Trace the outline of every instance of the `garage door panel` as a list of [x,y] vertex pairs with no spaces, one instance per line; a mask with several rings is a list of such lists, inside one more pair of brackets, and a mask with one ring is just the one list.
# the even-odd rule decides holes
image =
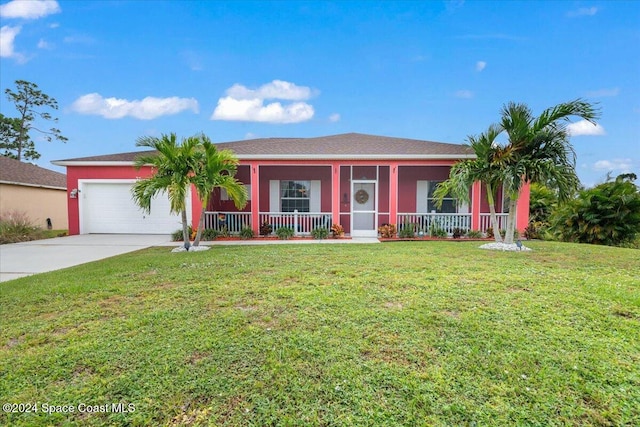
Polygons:
[[147,234],[166,234],[171,233],[181,227],[180,215],[171,215],[168,198],[166,194],[159,194],[152,200],[150,212],[146,212],[139,208],[133,200],[131,193],[132,183],[90,183],[85,185],[82,193],[84,233],[124,233]]

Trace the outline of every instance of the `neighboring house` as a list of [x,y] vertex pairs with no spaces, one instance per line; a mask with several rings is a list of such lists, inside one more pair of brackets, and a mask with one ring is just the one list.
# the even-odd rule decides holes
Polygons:
[[0,156],[0,214],[6,214],[13,211],[26,214],[34,225],[47,228],[49,220],[53,229],[66,229],[68,224],[66,186],[66,178],[64,174],[6,157]]
[[[269,138],[219,143],[218,149],[231,149],[239,159],[237,178],[247,185],[250,203],[239,213],[223,191],[214,191],[205,217],[207,228],[225,228],[231,232],[238,232],[243,226],[250,226],[257,234],[263,222],[275,227],[292,226],[298,234],[307,234],[315,227],[340,223],[350,236],[376,236],[378,227],[383,224],[411,224],[427,233],[432,226],[443,228],[450,233],[456,228],[484,230],[490,226],[487,202],[480,183],[476,183],[470,191],[470,205],[460,205],[453,199],[446,199],[441,209],[435,207],[432,197],[436,184],[447,179],[451,165],[460,160],[475,157],[469,146],[416,140],[350,133],[316,138]],[[166,196],[153,201],[150,215],[140,211],[131,199],[130,189],[136,179],[150,176],[150,167],[134,170],[133,161],[140,152],[61,160],[52,163],[67,167],[67,184],[70,191],[77,191],[78,199],[69,199],[69,234],[100,233],[170,233],[180,228],[179,216],[170,214]],[[529,193],[526,185],[517,207],[517,229],[523,231],[528,221]],[[192,190],[188,214],[192,224],[197,224],[201,209],[198,199]],[[502,194],[497,194],[498,209],[504,205]],[[505,226],[506,214],[500,214],[501,227]]]

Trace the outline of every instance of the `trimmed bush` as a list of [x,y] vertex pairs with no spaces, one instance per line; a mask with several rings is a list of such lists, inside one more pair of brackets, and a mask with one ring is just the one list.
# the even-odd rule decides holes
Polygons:
[[342,225],[338,224],[333,224],[331,228],[332,236],[335,238],[344,236],[344,229]]
[[318,228],[314,228],[311,232],[312,237],[319,240],[327,238],[329,234],[329,230],[327,228],[321,227],[316,227]]
[[294,236],[294,232],[293,228],[289,227],[281,227],[276,230],[276,234],[280,240],[287,240]]
[[252,228],[248,226],[246,226],[241,229],[240,233],[239,233],[241,238],[245,240],[253,239],[255,236],[255,234]]
[[478,230],[469,230],[466,235],[467,235],[468,238],[482,238],[483,236],[482,232]]
[[453,229],[452,236],[454,239],[458,239],[465,235],[466,233],[466,232],[463,228],[459,228],[457,227]]
[[259,232],[261,233],[259,234],[263,236],[267,236],[269,235],[273,232],[273,228],[272,225],[265,221],[261,224]]
[[215,240],[220,234],[217,230],[211,229],[204,229],[201,236],[202,240],[209,241]]
[[393,238],[395,237],[397,232],[395,224],[382,224],[378,229],[379,234],[380,233],[381,238]]
[[402,223],[398,232],[398,237],[403,238],[414,238],[415,236],[415,232],[416,224],[412,223]]

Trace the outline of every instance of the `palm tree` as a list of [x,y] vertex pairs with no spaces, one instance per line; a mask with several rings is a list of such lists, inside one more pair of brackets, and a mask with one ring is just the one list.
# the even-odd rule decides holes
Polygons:
[[[536,119],[532,114],[530,108],[524,104],[510,103],[504,106],[500,123],[491,125],[487,131],[478,137],[469,137],[470,144],[478,158],[457,163],[451,169],[449,179],[439,185],[434,195],[439,203],[449,193],[462,200],[469,201],[468,191],[474,181],[480,181],[486,185],[496,243],[501,241],[495,213],[494,192],[501,184],[509,199],[509,212],[507,220],[505,243],[513,243],[515,228],[515,210],[524,183],[543,183],[555,189],[560,201],[566,200],[577,190],[579,183],[575,170],[575,152],[570,142],[567,124],[572,116],[577,116],[594,124],[600,113],[591,103],[578,99],[544,110]],[[507,134],[508,140],[505,145],[496,144],[496,137],[503,132]]]
[[185,249],[190,247],[186,207],[186,197],[190,188],[193,174],[196,167],[196,156],[199,139],[195,137],[184,139],[179,145],[175,133],[167,135],[163,134],[160,138],[148,136],[137,139],[136,146],[152,148],[157,151],[157,154],[145,154],[136,158],[134,165],[138,170],[143,166],[150,165],[155,173],[151,177],[139,180],[134,184],[132,191],[134,200],[140,207],[149,212],[151,207],[151,200],[159,193],[168,193],[171,213],[181,214],[184,244]]
[[500,182],[501,177],[499,168],[501,160],[504,156],[504,150],[496,144],[495,139],[503,130],[497,125],[491,125],[486,131],[478,136],[468,136],[469,144],[476,155],[475,159],[464,160],[453,165],[450,171],[449,179],[439,184],[434,193],[435,202],[439,208],[442,204],[443,200],[449,193],[458,200],[469,203],[469,190],[475,181],[480,181],[485,185],[491,216],[491,221],[496,242],[502,242],[497,219],[495,205],[495,192]]
[[201,148],[196,155],[196,168],[191,180],[195,187],[202,205],[202,210],[196,236],[193,245],[198,247],[204,225],[205,212],[212,192],[215,188],[221,188],[225,190],[238,209],[243,209],[246,205],[248,196],[245,186],[235,178],[238,162],[237,157],[229,150],[222,150],[218,151],[216,147],[206,135],[203,134],[197,137]]
[[566,127],[571,117],[576,116],[595,124],[595,120],[599,117],[599,110],[589,103],[581,99],[577,99],[544,110],[537,118],[533,117],[530,108],[524,104],[510,103],[503,107],[500,126],[508,137],[508,142],[504,149],[503,161],[500,167],[503,185],[509,197],[509,207],[505,243],[513,243],[515,227],[515,210],[523,185],[534,182],[551,184],[555,189],[560,201],[566,200],[577,190],[579,183],[575,170],[575,152],[570,142],[570,135]]

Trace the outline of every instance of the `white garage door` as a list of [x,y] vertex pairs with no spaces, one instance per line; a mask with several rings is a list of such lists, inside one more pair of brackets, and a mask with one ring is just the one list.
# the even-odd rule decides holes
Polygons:
[[[80,198],[81,202],[80,218],[82,226],[81,234],[98,233],[155,234],[169,234],[181,228],[181,222],[180,215],[174,215],[170,213],[169,201],[166,194],[161,194],[152,200],[150,213],[145,212],[138,207],[133,200],[131,195],[132,181],[114,181],[112,182],[84,182],[81,186]],[[187,202],[187,214],[190,222],[191,217],[190,198]]]

